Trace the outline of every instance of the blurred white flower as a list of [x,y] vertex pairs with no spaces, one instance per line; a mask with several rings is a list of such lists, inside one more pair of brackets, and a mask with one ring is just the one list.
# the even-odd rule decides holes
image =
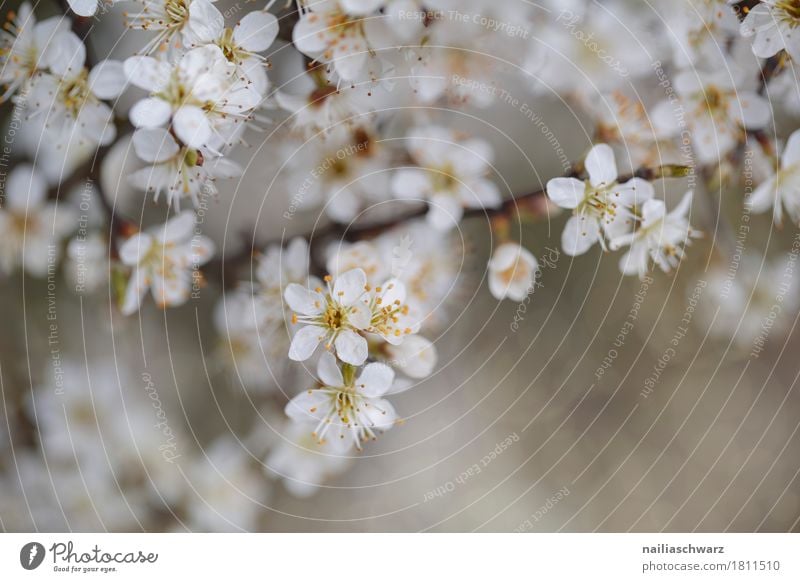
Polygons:
[[195,233],[195,218],[193,212],[184,212],[165,223],[128,238],[120,247],[120,258],[123,263],[133,269],[121,308],[124,315],[130,315],[138,310],[146,292],[150,288],[155,301],[161,307],[181,305],[188,300],[193,285],[197,285],[198,268],[210,260],[214,252],[214,244],[209,238]]
[[677,104],[670,100],[663,101],[651,111],[653,122],[659,134],[665,137],[677,137],[686,132],[683,125],[688,124],[695,153],[702,164],[717,163],[743,141],[746,129],[764,129],[772,119],[770,104],[751,87],[756,78],[755,72],[731,67],[712,71],[688,70],[677,74],[674,80],[674,88],[680,100]]
[[365,272],[360,269],[355,269],[342,274],[333,281],[332,277],[326,277],[327,291],[324,295],[321,287],[311,290],[299,284],[291,284],[285,289],[284,297],[290,309],[295,312],[292,322],[302,324],[295,334],[290,347],[289,358],[296,361],[305,361],[313,355],[320,343],[324,342],[327,350],[335,349],[337,356],[343,361],[356,366],[364,363],[368,354],[367,340],[360,333],[371,326],[371,313],[361,300],[367,291],[367,281]]
[[766,179],[748,198],[747,202],[751,207],[753,212],[762,213],[772,208],[773,212],[773,220],[776,225],[781,225],[783,220],[783,209],[795,224],[800,224],[800,130],[796,130],[790,136],[780,158],[780,165],[778,169],[772,168],[774,174]]
[[585,254],[596,242],[606,249],[605,237],[612,239],[633,227],[633,216],[631,208],[653,197],[654,189],[650,183],[639,178],[634,178],[622,184],[617,183],[618,174],[613,151],[607,144],[598,144],[592,148],[585,160],[585,167],[589,177],[584,181],[573,178],[553,178],[547,184],[547,194],[559,207],[573,210],[573,215],[568,221],[562,234],[562,247],[569,256]]
[[242,170],[238,164],[222,156],[217,156],[209,151],[179,145],[168,131],[162,128],[143,128],[135,131],[132,141],[137,156],[149,165],[132,173],[129,177],[129,181],[138,188],[155,194],[154,200],[158,201],[160,194],[164,192],[169,206],[175,205],[176,209],[180,212],[180,200],[187,197],[195,207],[199,207],[202,199],[206,201],[219,193],[215,183],[218,178],[229,179],[241,176]]
[[620,260],[620,268],[623,274],[628,275],[636,274],[641,278],[646,277],[651,259],[665,274],[677,267],[684,254],[684,246],[690,244],[690,239],[700,235],[691,228],[688,218],[692,200],[692,192],[688,191],[679,204],[671,212],[667,213],[664,201],[654,199],[646,200],[642,206],[640,219],[634,232],[616,237],[610,241],[611,250],[615,250],[630,244],[630,248]]
[[392,388],[395,374],[389,366],[379,363],[367,364],[356,378],[356,369],[346,365],[343,371],[331,353],[324,353],[319,361],[317,372],[322,388],[305,391],[292,399],[286,407],[286,413],[291,419],[306,424],[317,421],[312,434],[320,442],[325,442],[327,434],[333,433],[330,438],[350,441],[359,451],[363,442],[377,438],[377,433],[390,429],[398,419],[392,404],[383,398]]
[[429,127],[412,130],[409,134],[408,149],[419,168],[410,168],[398,170],[392,180],[392,190],[396,198],[414,200],[428,199],[430,207],[426,218],[432,226],[440,230],[449,230],[460,222],[465,208],[491,208],[500,204],[501,198],[498,188],[486,176],[490,173],[493,153],[490,145],[483,140],[475,138],[467,139],[455,132],[441,127]]
[[29,103],[32,116],[42,116],[45,120],[45,131],[58,140],[77,139],[95,145],[107,145],[113,141],[116,135],[111,107],[103,101],[117,98],[122,92],[126,83],[121,62],[110,60],[101,61],[89,71],[85,66],[86,49],[83,43],[74,33],[68,31],[57,34],[48,45],[45,54],[50,73],[38,73],[32,82]]
[[206,45],[187,51],[174,65],[146,56],[129,57],[124,64],[124,70],[131,83],[150,92],[151,96],[136,103],[130,111],[130,120],[136,127],[151,128],[160,127],[170,123],[178,139],[191,148],[210,147],[218,140],[226,141],[222,134],[232,125],[241,124],[250,120],[252,111],[263,98],[252,84],[236,77],[236,65],[230,63],[220,47],[213,45]]
[[251,453],[233,436],[225,435],[218,438],[196,458],[187,471],[190,487],[186,487],[186,495],[183,505],[187,515],[187,526],[191,531],[218,532],[254,531],[257,527],[260,511],[268,500],[271,488],[264,480]]
[[7,274],[20,266],[29,274],[36,277],[45,277],[50,267],[56,269],[61,252],[60,241],[76,227],[74,210],[70,206],[47,202],[47,186],[44,180],[32,166],[25,164],[17,165],[9,174],[5,186],[5,199],[0,210],[0,230],[3,234],[3,242],[0,246],[0,269]]
[[120,0],[68,0],[68,3],[71,9],[79,16],[86,17],[90,17],[95,15],[100,7],[107,8],[119,1]]
[[366,65],[372,49],[366,35],[372,19],[364,18],[379,8],[384,0],[368,0],[364,1],[346,0],[315,0],[311,2],[304,0],[300,4],[303,11],[293,31],[293,42],[297,49],[307,56],[332,64],[335,71],[343,80],[350,81],[358,77]]
[[292,124],[302,136],[311,137],[321,132],[326,133],[342,125],[355,125],[369,120],[368,114],[373,110],[374,105],[371,98],[371,92],[360,84],[339,86],[332,85],[321,73],[317,73],[314,84],[305,92],[294,93],[280,90],[275,93],[275,98],[278,105],[292,115]]
[[60,17],[51,17],[38,23],[29,2],[25,2],[20,5],[18,13],[8,20],[7,24],[0,31],[0,84],[7,86],[0,100],[4,101],[21,88],[24,90],[31,79],[37,72],[46,69],[48,65],[43,55],[49,42],[60,33],[69,30],[68,21]]
[[293,495],[299,498],[307,498],[314,494],[326,480],[345,471],[352,463],[350,456],[350,442],[343,439],[332,439],[321,442],[312,435],[316,424],[289,421],[287,425],[282,441],[269,453],[264,462],[264,472],[271,477],[280,479],[287,490]]
[[431,375],[438,361],[438,355],[435,345],[427,339],[419,335],[413,335],[405,338],[401,344],[384,344],[379,349],[385,357],[383,361],[402,372],[409,377],[415,379],[424,379]]
[[267,327],[284,329],[283,295],[289,285],[296,284],[309,288],[316,288],[322,285],[317,278],[309,275],[309,245],[305,239],[298,237],[291,240],[285,249],[277,245],[269,246],[257,259],[255,272],[256,276],[256,283],[253,290],[254,300],[252,319],[253,326],[263,329]]
[[351,132],[347,127],[342,127],[320,139],[312,141],[292,160],[290,180],[298,194],[296,198],[299,208],[305,209],[324,204],[326,215],[340,223],[347,224],[372,209],[372,205],[390,199],[390,152],[369,133],[361,128]]
[[492,294],[496,299],[501,300],[508,298],[514,301],[523,301],[533,287],[538,266],[536,258],[526,249],[515,243],[506,243],[499,246],[495,251],[488,265],[489,277],[489,287]]
[[68,278],[75,289],[82,293],[91,293],[97,291],[109,280],[109,251],[106,239],[100,232],[93,232],[86,235],[80,235],[73,238],[68,243],[66,252],[65,271]]

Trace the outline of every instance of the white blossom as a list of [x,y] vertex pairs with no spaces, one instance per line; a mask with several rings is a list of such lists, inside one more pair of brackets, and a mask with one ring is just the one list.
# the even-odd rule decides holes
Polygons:
[[635,274],[642,278],[646,276],[651,261],[667,274],[677,267],[684,255],[684,246],[690,244],[690,238],[700,236],[691,227],[687,216],[690,210],[693,192],[689,191],[684,196],[679,204],[671,212],[667,213],[664,201],[655,199],[646,200],[642,205],[641,216],[633,233],[618,236],[611,241],[610,246],[613,250],[630,245],[629,249],[620,260],[620,268],[623,274],[630,275]]
[[7,274],[20,266],[29,274],[36,277],[44,277],[47,273],[49,264],[56,264],[60,256],[60,241],[75,228],[75,213],[69,205],[58,206],[55,202],[47,202],[47,185],[39,173],[30,165],[23,164],[17,166],[10,172],[5,185],[5,198],[0,214],[0,232],[3,232],[3,242],[0,246],[0,269]]
[[487,142],[476,138],[466,139],[455,132],[441,127],[429,127],[412,130],[408,137],[408,150],[419,167],[398,170],[392,180],[392,191],[397,198],[412,200],[428,200],[430,207],[427,218],[432,227],[442,230],[448,230],[459,223],[466,208],[490,208],[499,205],[501,198],[498,188],[487,176],[491,170],[493,151]]
[[353,0],[314,0],[314,2],[302,2],[303,12],[293,31],[293,43],[302,53],[326,63],[331,63],[336,73],[343,79],[348,81],[356,79],[366,66],[372,49],[368,37],[368,30],[377,20],[365,17],[381,6],[382,0],[371,0],[364,2],[357,2]]
[[62,32],[68,31],[68,21],[60,17],[51,17],[38,23],[29,2],[25,2],[20,5],[18,13],[0,30],[0,84],[5,85],[6,89],[0,100],[4,101],[17,91],[25,88],[36,73],[49,67],[43,55],[49,43]]
[[284,297],[290,309],[295,312],[293,322],[303,325],[296,332],[292,341],[289,353],[289,358],[296,361],[304,361],[311,357],[321,342],[327,350],[335,349],[337,356],[343,361],[353,365],[360,365],[365,362],[368,354],[367,340],[360,334],[371,326],[371,313],[361,300],[367,291],[366,275],[362,269],[354,269],[343,274],[334,280],[331,276],[326,278],[327,289],[323,292],[322,286],[312,290],[298,284],[289,284],[284,293]]
[[232,28],[225,28],[225,20],[222,14],[209,0],[192,0],[189,9],[189,22],[184,35],[189,47],[195,47],[212,44],[219,47],[227,59],[237,67],[237,75],[249,79],[259,94],[266,95],[268,88],[265,59],[259,53],[267,50],[274,42],[278,34],[278,23],[275,16],[265,11],[254,11],[247,14]]
[[618,174],[613,152],[607,144],[598,144],[592,148],[585,160],[585,167],[588,174],[588,180],[572,178],[554,178],[547,183],[547,193],[553,202],[562,208],[573,210],[573,215],[568,221],[562,234],[562,246],[567,255],[576,256],[585,253],[597,242],[606,249],[605,237],[612,239],[626,231],[632,226],[633,217],[631,208],[653,197],[654,191],[650,183],[639,178],[634,178],[622,184],[618,184]]
[[121,63],[113,60],[102,61],[89,70],[85,67],[86,49],[83,43],[73,32],[60,32],[47,46],[45,57],[50,73],[39,72],[33,80],[28,101],[32,116],[42,116],[45,120],[45,130],[58,140],[69,140],[76,139],[95,145],[107,145],[113,141],[116,135],[111,107],[103,101],[116,99],[124,89],[126,82]]
[[136,103],[130,111],[131,122],[138,128],[156,128],[170,124],[179,140],[191,148],[212,147],[217,143],[226,140],[225,132],[230,130],[230,125],[249,121],[253,110],[263,98],[252,84],[235,76],[236,65],[228,61],[220,47],[215,45],[205,45],[186,52],[174,65],[146,56],[129,57],[124,64],[125,72],[131,83],[150,92],[151,96]]
[[357,376],[352,366],[341,369],[332,354],[326,352],[319,360],[317,372],[322,387],[306,391],[293,398],[286,407],[286,414],[295,421],[305,423],[317,421],[312,434],[320,442],[325,442],[326,438],[348,440],[360,451],[363,442],[377,438],[377,434],[391,428],[398,419],[397,415],[391,403],[383,398],[392,388],[394,381],[394,373],[390,367],[380,363],[372,363],[365,366]]
[[223,156],[218,156],[209,150],[179,145],[168,131],[162,128],[141,128],[134,133],[132,141],[137,156],[149,165],[132,173],[129,177],[129,181],[138,188],[154,193],[154,200],[158,201],[160,194],[164,192],[169,206],[174,205],[179,212],[181,199],[188,198],[196,208],[204,200],[218,195],[216,184],[217,178],[229,179],[241,176],[242,170],[239,165]]
[[343,439],[328,439],[321,442],[312,435],[316,424],[290,421],[287,425],[282,441],[269,453],[264,462],[264,471],[271,477],[280,479],[287,490],[293,495],[299,498],[307,498],[314,494],[327,479],[343,472],[351,465],[352,460],[349,456],[350,442]]
[[506,243],[499,246],[495,251],[488,265],[489,287],[492,294],[496,299],[501,300],[508,298],[514,301],[523,301],[533,287],[538,266],[536,258],[526,249],[516,243]]
[[748,198],[747,202],[751,207],[753,212],[762,213],[772,208],[773,212],[773,220],[776,225],[781,225],[783,221],[783,213],[784,209],[794,224],[800,224],[800,130],[796,130],[790,136],[780,158],[780,165],[773,175],[764,180]]
[[195,234],[195,220],[193,212],[184,212],[164,224],[128,238],[120,247],[120,259],[124,265],[131,267],[132,272],[121,307],[123,314],[130,315],[138,310],[146,292],[150,288],[154,299],[160,307],[175,306],[185,303],[188,299],[192,290],[192,286],[197,284],[197,269],[212,258],[214,251],[213,242],[207,237]]
[[768,125],[772,117],[772,112],[768,102],[751,87],[756,77],[754,72],[734,67],[712,71],[688,70],[677,74],[674,80],[674,89],[680,99],[680,108],[670,100],[665,100],[650,112],[657,130],[662,136],[677,137],[684,133],[683,124],[688,123],[695,153],[702,164],[717,163],[743,141],[745,129],[762,129]]

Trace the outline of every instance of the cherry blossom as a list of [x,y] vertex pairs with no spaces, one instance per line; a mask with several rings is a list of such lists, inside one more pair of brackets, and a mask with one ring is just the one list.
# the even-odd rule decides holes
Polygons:
[[215,197],[218,193],[215,183],[218,178],[228,179],[240,176],[243,171],[239,165],[225,157],[217,156],[208,150],[179,145],[171,134],[163,128],[142,128],[134,133],[132,142],[137,156],[149,166],[136,171],[129,176],[129,181],[139,188],[155,194],[154,199],[158,201],[160,194],[164,193],[170,206],[174,204],[179,212],[181,199],[188,198],[196,208],[203,198]]
[[523,301],[533,287],[538,266],[536,258],[526,249],[515,243],[505,243],[496,249],[488,265],[489,275],[489,286],[492,294],[496,299],[501,300],[508,298],[514,301]]
[[490,208],[499,204],[501,200],[499,191],[495,184],[486,177],[491,170],[492,150],[488,143],[478,138],[465,139],[453,131],[440,127],[413,129],[408,138],[408,149],[419,167],[398,170],[392,181],[392,191],[397,198],[415,200],[428,199],[430,207],[427,218],[432,227],[442,230],[448,230],[459,223],[466,208]]
[[391,403],[383,398],[391,389],[394,382],[394,373],[390,367],[380,363],[372,363],[365,366],[357,376],[354,368],[345,364],[344,370],[340,368],[332,354],[326,352],[320,359],[317,372],[322,388],[305,391],[291,400],[286,408],[286,414],[295,421],[307,423],[317,421],[312,433],[318,442],[325,442],[328,436],[331,440],[346,440],[360,450],[363,442],[377,438],[377,434],[391,428],[398,419],[397,415]]
[[20,89],[24,90],[37,72],[44,70],[49,66],[44,57],[48,44],[61,33],[68,31],[67,21],[59,17],[51,17],[38,23],[29,2],[25,2],[20,5],[19,11],[0,32],[0,84],[7,86],[2,97],[3,102]]
[[29,100],[33,114],[45,118],[45,130],[59,140],[75,139],[95,145],[106,145],[112,142],[117,134],[113,123],[111,107],[103,101],[115,99],[122,93],[126,83],[122,65],[119,61],[105,60],[92,67],[91,71],[85,67],[86,49],[83,43],[73,32],[60,32],[47,46],[44,57],[50,73],[38,73],[32,82]]
[[120,247],[120,258],[123,264],[131,268],[132,272],[121,307],[123,314],[128,315],[135,313],[139,308],[146,292],[149,288],[157,304],[161,307],[181,305],[187,301],[196,281],[193,277],[198,268],[210,260],[214,252],[213,242],[207,237],[195,234],[195,220],[193,212],[184,212],[164,224],[128,238]]
[[776,225],[781,225],[783,221],[783,211],[785,210],[792,222],[800,225],[800,129],[792,133],[780,157],[780,165],[775,173],[763,181],[747,200],[754,213],[762,213],[772,208],[773,212],[773,220]]
[[337,356],[343,361],[356,366],[363,364],[367,360],[368,351],[367,340],[360,334],[371,326],[371,314],[361,299],[367,291],[367,276],[362,269],[354,269],[343,274],[334,280],[330,276],[325,279],[327,288],[324,293],[322,286],[312,290],[297,284],[289,284],[284,293],[284,297],[290,309],[295,312],[293,322],[303,325],[295,333],[289,352],[289,358],[296,361],[304,361],[311,357],[319,345],[324,342],[326,350],[335,349]]
[[620,270],[627,275],[636,274],[643,279],[648,272],[651,261],[667,274],[677,267],[684,255],[684,246],[690,244],[690,238],[700,235],[691,228],[687,215],[690,210],[693,193],[691,191],[686,193],[681,201],[671,212],[667,213],[664,201],[653,199],[646,200],[642,205],[641,216],[633,233],[619,236],[611,240],[610,247],[615,250],[630,245],[629,249],[620,260]]
[[562,234],[562,247],[568,255],[574,256],[586,253],[596,242],[606,249],[605,239],[621,235],[632,227],[633,215],[630,209],[653,197],[654,191],[650,183],[639,178],[634,178],[622,184],[618,183],[617,167],[613,152],[607,144],[598,144],[592,148],[585,160],[585,167],[588,174],[588,180],[572,178],[554,178],[547,183],[547,194],[553,202],[562,208],[573,210],[573,215],[567,223]]
[[124,64],[125,72],[131,83],[150,92],[151,96],[136,103],[130,111],[131,122],[137,127],[146,128],[161,127],[169,123],[180,140],[189,147],[196,148],[213,146],[229,125],[248,121],[252,111],[263,98],[251,84],[236,77],[236,65],[228,61],[221,48],[215,45],[205,45],[186,52],[174,65],[146,56],[129,57]]
[[75,212],[67,205],[58,206],[55,202],[47,202],[47,186],[42,176],[31,165],[23,164],[17,166],[10,172],[5,185],[5,200],[0,213],[0,229],[4,234],[4,241],[0,248],[0,268],[6,274],[20,266],[29,274],[36,277],[43,277],[47,274],[49,266],[56,266],[60,253],[59,241],[75,229]]

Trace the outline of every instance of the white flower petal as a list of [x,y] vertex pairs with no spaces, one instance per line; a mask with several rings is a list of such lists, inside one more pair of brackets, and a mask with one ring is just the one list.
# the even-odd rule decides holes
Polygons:
[[548,181],[546,189],[548,195],[555,204],[562,208],[568,209],[572,209],[576,208],[584,196],[585,190],[585,183],[575,178],[555,178]]
[[175,132],[179,139],[191,147],[198,148],[206,144],[212,136],[212,132],[210,123],[204,112],[201,108],[194,106],[182,106],[177,110],[173,116],[173,125]]
[[170,105],[166,102],[157,98],[147,98],[137,102],[131,109],[129,116],[132,124],[136,127],[147,128],[153,128],[163,126],[169,121],[172,111]]
[[132,142],[137,156],[143,161],[149,163],[161,163],[175,156],[179,151],[179,147],[172,136],[166,129],[160,128],[143,128],[135,131],[133,135]]
[[292,340],[288,356],[292,361],[304,361],[311,357],[324,337],[324,331],[319,327],[311,325],[307,325],[298,330]]
[[274,42],[277,37],[279,30],[278,22],[276,17],[268,12],[255,11],[248,14],[238,23],[234,29],[234,39],[236,43],[244,49],[251,52],[262,52],[269,48]]
[[349,330],[344,330],[339,333],[335,340],[336,353],[341,360],[345,362],[356,366],[360,366],[366,361],[368,354],[368,345],[366,339],[354,332]]
[[366,366],[356,381],[356,386],[359,392],[364,396],[370,398],[374,398],[382,396],[390,390],[394,381],[395,374],[393,370],[387,365],[380,363],[371,363]]
[[344,386],[344,380],[341,371],[334,355],[329,352],[324,352],[320,358],[317,368],[318,379],[326,386],[336,388],[340,388]]
[[308,289],[298,284],[289,284],[284,292],[284,299],[291,310],[301,315],[307,315],[311,316],[321,314],[324,310],[326,302],[323,295],[314,291]]
[[589,175],[591,184],[596,187],[604,185],[609,185],[617,180],[618,175],[615,157],[612,148],[606,144],[598,144],[591,149],[585,160],[585,167]]
[[100,62],[92,68],[88,78],[89,85],[92,91],[98,98],[106,100],[116,99],[122,92],[125,86],[127,79],[122,62],[114,60],[105,60]]
[[334,284],[333,293],[334,299],[343,305],[348,306],[352,305],[362,297],[366,291],[367,279],[365,272],[361,269],[353,269],[337,277]]

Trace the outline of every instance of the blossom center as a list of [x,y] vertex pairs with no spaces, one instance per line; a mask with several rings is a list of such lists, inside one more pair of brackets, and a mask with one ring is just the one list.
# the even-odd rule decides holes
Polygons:
[[93,100],[93,95],[90,90],[88,82],[88,71],[85,67],[79,74],[70,79],[62,81],[60,88],[60,100],[65,107],[76,119],[81,110],[89,101]]
[[800,25],[800,0],[779,0],[775,5],[776,8],[784,12],[788,17],[787,21],[794,26]]

